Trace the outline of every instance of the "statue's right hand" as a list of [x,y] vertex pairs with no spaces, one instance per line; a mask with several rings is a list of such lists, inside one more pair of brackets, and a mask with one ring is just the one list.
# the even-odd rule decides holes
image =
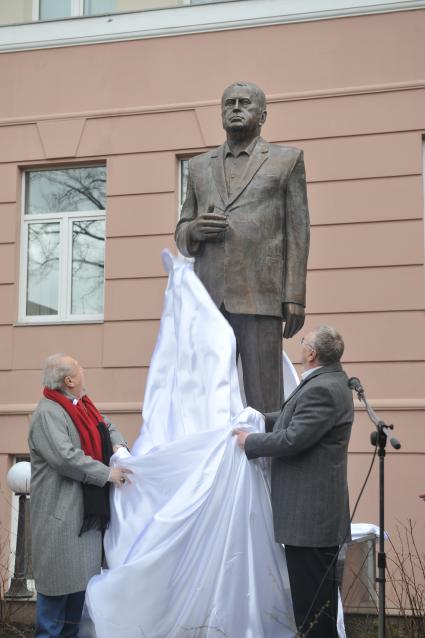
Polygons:
[[208,213],[199,216],[191,222],[190,233],[190,239],[193,241],[203,241],[214,240],[220,237],[226,230],[228,226],[228,220],[226,216],[222,214]]

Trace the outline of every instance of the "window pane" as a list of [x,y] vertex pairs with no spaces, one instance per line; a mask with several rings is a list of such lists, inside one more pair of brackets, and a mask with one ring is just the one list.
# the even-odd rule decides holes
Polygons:
[[113,12],[116,10],[116,0],[85,0],[84,7],[84,15],[92,15],[104,13]]
[[157,9],[180,6],[187,4],[184,0],[85,0],[84,5],[84,15],[94,15],[104,13],[115,13],[136,11],[143,10]]
[[71,314],[84,315],[101,314],[103,310],[104,266],[105,220],[91,220],[87,221],[73,221],[72,262],[72,279]]
[[40,4],[39,5],[39,16],[41,20],[48,19],[66,18],[71,16],[71,0],[39,0]]
[[95,210],[104,210],[106,205],[106,166],[101,166],[66,169],[31,171],[27,173],[26,184],[26,201],[25,214],[38,214]]
[[191,2],[189,2],[193,5],[206,4],[212,4],[220,2],[228,2],[237,1],[235,0],[191,0]]
[[188,159],[185,159],[180,162],[181,175],[180,192],[181,199],[180,204],[183,205],[186,197],[188,179],[189,161]]
[[28,228],[28,254],[26,316],[47,315],[58,315],[58,286],[59,264],[59,246],[60,232],[59,223],[46,223],[42,224],[30,224]]

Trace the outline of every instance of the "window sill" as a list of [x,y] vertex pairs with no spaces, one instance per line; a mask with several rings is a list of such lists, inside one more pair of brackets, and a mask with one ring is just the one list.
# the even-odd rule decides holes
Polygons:
[[105,319],[89,319],[87,320],[59,320],[49,321],[45,320],[35,321],[19,321],[14,323],[13,326],[18,328],[20,327],[37,326],[68,325],[82,325],[103,324]]
[[112,41],[119,41],[217,31],[287,23],[327,19],[425,8],[425,0],[266,0],[242,0],[231,2],[179,7],[102,16],[74,17],[65,19],[13,25],[0,26],[0,51],[12,51],[80,45]]

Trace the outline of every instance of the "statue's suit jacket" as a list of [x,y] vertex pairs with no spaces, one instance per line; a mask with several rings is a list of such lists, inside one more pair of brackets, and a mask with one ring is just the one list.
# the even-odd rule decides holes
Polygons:
[[[104,464],[85,455],[81,448],[79,434],[71,418],[61,405],[44,397],[38,405],[32,419],[29,435],[29,443],[31,462],[31,530],[33,571],[37,591],[49,596],[62,595],[85,590],[89,579],[100,571],[102,558],[102,531],[92,529],[79,536],[83,520],[83,505],[82,482],[103,487],[108,480],[110,471]],[[126,443],[109,419],[103,418],[111,434],[112,445]]]
[[[251,154],[239,188],[230,198],[227,191],[224,169],[224,145],[189,160],[189,174],[187,194],[175,235],[177,245],[182,254],[195,257],[195,270],[219,308],[223,302],[228,312],[282,317],[282,302],[294,302],[305,306],[306,271],[309,243],[309,221],[303,153],[297,148],[272,145],[259,138]],[[189,235],[190,223],[198,215],[212,211],[228,216],[229,225],[220,240],[191,243]]]
[[354,413],[352,393],[348,386],[348,378],[339,363],[322,367],[312,372],[286,400],[280,413],[266,415],[266,425],[269,430],[274,422],[273,432],[249,435],[246,441],[245,450],[249,459],[264,456],[272,456],[272,504],[276,542],[303,547],[329,547],[339,545],[345,540],[349,540],[350,523],[347,478],[347,453]]

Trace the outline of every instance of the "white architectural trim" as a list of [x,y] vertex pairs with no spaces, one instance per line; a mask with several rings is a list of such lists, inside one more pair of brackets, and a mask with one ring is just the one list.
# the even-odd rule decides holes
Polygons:
[[[220,106],[221,99],[172,103],[167,103],[138,106],[109,108],[71,112],[34,114],[16,117],[0,118],[0,127],[5,126],[36,123],[41,121],[79,119],[84,118],[89,119],[120,116],[140,115],[151,113],[160,113],[184,111],[189,111],[212,106]],[[267,95],[267,104],[321,99],[350,96],[367,95],[381,93],[401,92],[411,90],[423,90],[425,86],[425,80],[414,80],[416,81],[398,82],[382,84],[360,85],[334,88],[330,89],[320,89]],[[28,163],[26,169],[33,170],[38,165],[46,167],[46,161],[35,161]],[[47,169],[50,163],[55,166],[55,159],[47,163]],[[93,158],[81,158],[81,162],[88,161]]]
[[[374,409],[379,410],[403,412],[420,412],[425,411],[425,399],[421,398],[415,398],[403,399],[404,398],[386,399],[373,398],[369,400]],[[143,407],[142,402],[100,402],[95,404],[101,412],[107,414],[140,414]],[[34,412],[37,404],[0,404],[0,416],[20,415],[29,416]],[[355,410],[359,412],[365,411],[365,406],[356,399],[354,401]]]
[[240,0],[233,2],[217,3],[205,5],[183,6],[174,8],[92,17],[83,17],[16,25],[6,25],[0,28],[0,52],[79,45],[84,44],[169,36],[232,29],[248,28],[258,26],[327,19],[425,8],[425,0]]

